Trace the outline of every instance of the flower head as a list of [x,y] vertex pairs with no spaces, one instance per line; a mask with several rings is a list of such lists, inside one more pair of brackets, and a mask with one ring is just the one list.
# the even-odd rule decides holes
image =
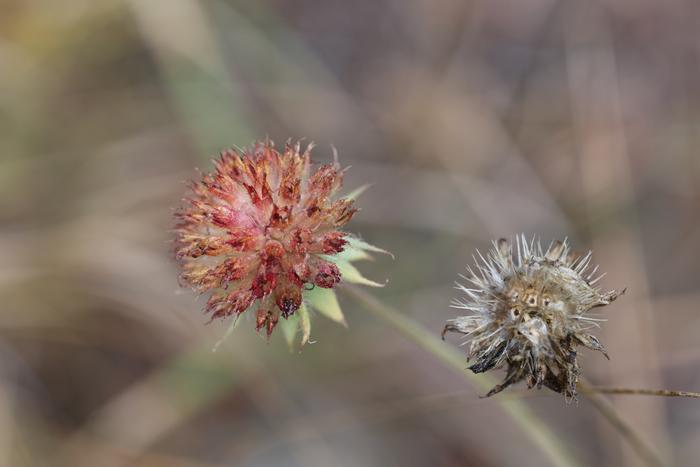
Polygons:
[[277,151],[271,141],[256,143],[247,150],[230,149],[223,151],[215,164],[215,170],[191,184],[191,192],[176,215],[178,221],[175,240],[176,256],[182,266],[181,282],[200,293],[210,293],[206,309],[213,319],[240,315],[257,303],[256,328],[265,330],[270,335],[281,317],[290,318],[304,307],[303,292],[314,287],[329,289],[340,283],[344,263],[340,255],[353,240],[358,251],[366,250],[363,243],[340,230],[356,212],[351,197],[338,199],[335,195],[341,187],[343,174],[337,163],[322,165],[313,171],[310,158],[311,144],[302,151],[300,144],[287,143],[282,151]]
[[471,313],[448,321],[443,333],[454,332],[464,334],[470,343],[469,360],[473,362],[470,368],[475,374],[506,366],[506,379],[487,393],[487,397],[495,394],[515,383],[525,379],[529,388],[544,386],[569,398],[575,398],[580,367],[577,360],[576,346],[583,346],[607,354],[597,338],[588,332],[601,321],[588,314],[592,308],[608,305],[625,291],[603,291],[595,286],[602,276],[595,277],[597,267],[589,271],[591,253],[582,256],[573,253],[565,241],[553,242],[545,252],[535,239],[528,243],[524,236],[516,237],[515,246],[505,239],[498,240],[485,258],[479,253],[481,261],[476,267],[477,273],[468,267],[470,287],[458,284],[457,288],[466,294],[466,299],[454,299],[452,307],[467,310]]

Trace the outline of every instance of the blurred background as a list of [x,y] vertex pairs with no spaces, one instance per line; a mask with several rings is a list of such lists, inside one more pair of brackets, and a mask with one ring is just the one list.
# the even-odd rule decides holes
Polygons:
[[[700,390],[700,181],[699,4],[693,1],[435,0],[320,1],[302,0],[0,0],[0,466],[544,466],[550,462],[502,410],[497,399],[478,399],[481,391],[342,295],[349,329],[316,318],[311,340],[302,353],[290,352],[279,333],[268,343],[245,321],[215,353],[210,352],[229,324],[206,323],[201,300],[179,286],[170,248],[172,214],[197,166],[207,171],[220,149],[268,136],[279,143],[302,136],[317,143],[316,162],[332,160],[331,144],[337,146],[349,189],[371,182],[349,230],[397,255],[359,265],[368,277],[389,284],[376,295],[437,334],[456,311],[449,308],[455,278],[492,239],[521,232],[549,240],[566,236],[581,250],[594,249],[594,260],[608,273],[602,286],[629,289],[626,295],[604,312],[609,320],[598,333],[612,360],[582,350],[581,362],[588,379],[600,385]],[[585,399],[568,406],[560,395],[519,388],[497,397],[521,400],[554,431],[582,465],[635,466],[641,461]],[[696,466],[700,455],[700,403],[690,400],[622,396],[611,398],[620,414],[675,466]]]

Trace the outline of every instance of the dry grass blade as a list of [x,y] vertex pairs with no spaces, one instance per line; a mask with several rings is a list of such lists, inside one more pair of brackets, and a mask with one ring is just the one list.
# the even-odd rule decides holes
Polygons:
[[612,404],[595,390],[588,385],[579,383],[578,388],[598,411],[625,439],[645,463],[647,465],[655,467],[663,467],[667,465],[658,453],[644,441],[631,425],[624,420],[620,416],[615,410]]
[[[390,326],[444,363],[445,365],[458,372],[481,390],[487,390],[493,385],[491,379],[482,376],[478,377],[464,371],[464,358],[459,352],[447,346],[437,337],[412,320],[391,307],[383,303],[369,293],[359,288],[349,285],[340,289],[353,299],[366,310],[370,312]],[[562,466],[580,466],[579,462],[567,448],[562,440],[554,433],[533,413],[520,401],[513,399],[499,399],[498,402],[503,410],[522,430],[550,461],[551,465]]]
[[625,395],[644,395],[651,396],[670,397],[693,398],[700,399],[700,393],[687,391],[682,391],[659,389],[628,388],[616,387],[594,387],[587,388],[591,391],[600,394]]
[[[462,355],[443,345],[441,341],[419,325],[389,306],[384,304],[367,292],[351,285],[342,289],[367,310],[371,312],[447,365],[463,374],[469,381],[483,389],[488,389],[492,383],[482,375],[478,378],[464,371],[464,363]],[[498,400],[505,411],[531,439],[550,459],[554,465],[578,465],[577,461],[566,449],[562,441],[553,433],[525,406],[517,400]],[[632,426],[619,416],[610,403],[585,384],[579,384],[579,388],[595,407],[628,442],[646,465],[657,467],[666,465],[657,452],[642,439]]]

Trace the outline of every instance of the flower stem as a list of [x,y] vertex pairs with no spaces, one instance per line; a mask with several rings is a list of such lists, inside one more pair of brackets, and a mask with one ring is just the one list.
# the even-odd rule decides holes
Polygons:
[[586,397],[599,412],[627,441],[636,452],[640,458],[642,458],[647,465],[657,467],[664,467],[666,464],[655,450],[645,442],[629,423],[628,423],[615,411],[614,407],[610,401],[598,394],[599,391],[585,383],[579,382],[577,387]]
[[687,391],[681,391],[658,389],[629,388],[615,387],[606,387],[592,386],[587,389],[593,392],[603,394],[626,395],[642,395],[666,397],[700,398],[700,393]]
[[[493,385],[492,379],[484,376],[477,377],[465,371],[465,361],[463,355],[454,349],[446,345],[442,341],[419,324],[391,307],[386,305],[370,294],[358,287],[347,285],[340,289],[353,299],[366,310],[382,320],[400,333],[431,354],[448,367],[456,371],[480,389],[486,391]],[[497,399],[498,404],[531,439],[534,444],[550,459],[552,465],[559,466],[577,467],[581,465],[564,445],[563,441],[556,436],[532,411],[517,399]]]
[[[341,290],[363,307],[435,357],[448,367],[456,371],[481,390],[488,390],[495,382],[485,375],[476,376],[465,371],[465,361],[463,355],[447,345],[418,323],[391,307],[383,303],[371,294],[356,286],[344,285]],[[611,424],[630,445],[646,464],[653,467],[659,467],[665,465],[658,454],[641,437],[614,409],[611,403],[598,393],[673,395],[685,397],[699,397],[697,394],[678,391],[631,390],[618,388],[595,388],[585,384],[579,383],[578,387],[594,406]],[[564,442],[558,437],[524,404],[514,399],[497,398],[501,407],[549,459],[554,466],[577,466],[581,465],[565,446]]]

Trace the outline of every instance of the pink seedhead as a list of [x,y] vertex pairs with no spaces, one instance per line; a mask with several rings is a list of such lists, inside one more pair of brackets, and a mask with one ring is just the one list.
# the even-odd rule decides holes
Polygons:
[[351,237],[339,229],[349,221],[357,210],[350,198],[334,199],[342,184],[343,173],[337,163],[322,165],[313,171],[310,160],[311,144],[302,151],[300,144],[287,143],[282,152],[277,151],[271,141],[263,141],[246,150],[230,149],[223,151],[215,164],[215,171],[191,184],[191,192],[176,215],[178,221],[175,240],[176,256],[181,265],[181,283],[202,294],[210,293],[206,309],[213,319],[240,315],[257,302],[256,329],[265,328],[267,335],[271,335],[280,317],[290,318],[302,307],[304,291],[315,287],[331,289],[341,281],[340,261],[332,259],[346,248]]

